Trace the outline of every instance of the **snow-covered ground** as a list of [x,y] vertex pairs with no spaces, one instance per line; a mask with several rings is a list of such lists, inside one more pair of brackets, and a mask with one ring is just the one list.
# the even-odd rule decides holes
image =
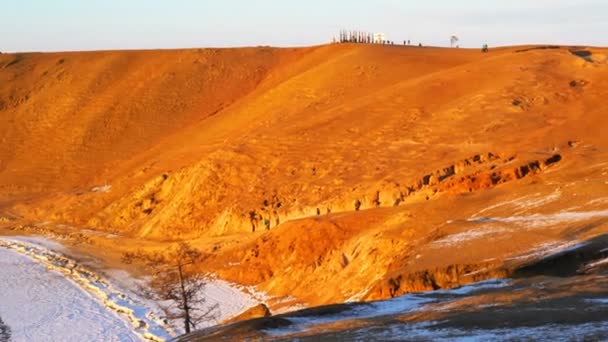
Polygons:
[[433,242],[435,247],[441,248],[458,245],[468,241],[480,239],[485,238],[489,235],[501,234],[506,233],[511,231],[510,229],[503,227],[486,226],[482,226],[479,228],[449,235]]
[[498,203],[485,208],[473,215],[473,218],[480,217],[485,213],[499,208],[508,210],[516,214],[521,214],[535,208],[541,207],[558,200],[561,198],[561,193],[559,190],[555,190],[554,192],[548,195],[544,195],[540,193],[531,194],[511,200]]
[[[509,314],[519,315],[516,309],[504,315],[505,321],[501,321],[499,317],[493,326],[489,321],[480,320],[478,325],[459,327],[457,322],[454,327],[440,325],[458,320],[458,315],[448,314],[463,309],[463,303],[467,303],[464,307],[464,313],[477,311],[482,312],[486,308],[504,305],[511,307],[518,302],[502,302],[497,303],[480,301],[477,305],[471,298],[481,299],[486,291],[501,291],[501,295],[505,295],[514,290],[512,279],[493,279],[453,289],[409,294],[388,300],[365,303],[359,303],[337,310],[320,311],[316,313],[293,313],[282,316],[292,324],[286,326],[263,329],[264,333],[272,338],[308,341],[325,340],[370,341],[401,341],[405,340],[422,341],[533,341],[542,340],[565,341],[603,341],[608,334],[606,320],[581,323],[574,322],[570,323],[557,321],[553,324],[521,324]],[[403,315],[421,313],[444,312],[449,313],[439,321],[407,321]],[[608,304],[608,301],[602,298],[587,299],[588,304],[596,307]],[[539,306],[533,310],[545,315],[555,308]],[[564,311],[572,310],[575,306],[564,305]],[[520,282],[515,288],[522,286]],[[600,315],[605,311],[599,310]],[[456,309],[450,311],[451,306]],[[497,313],[486,313],[492,315]]]
[[536,245],[532,248],[522,254],[510,258],[507,260],[540,260],[547,257],[565,253],[579,248],[583,247],[588,244],[587,242],[567,241],[553,241]]
[[492,279],[483,282],[461,287],[456,289],[407,294],[402,296],[386,300],[364,303],[359,303],[334,314],[322,313],[318,315],[308,315],[301,317],[296,315],[291,316],[287,313],[287,318],[293,323],[289,326],[265,330],[269,335],[277,337],[305,331],[319,325],[346,322],[353,320],[372,320],[379,317],[418,311],[424,309],[425,305],[439,302],[442,298],[435,295],[444,295],[465,296],[476,291],[501,288],[509,285],[509,281],[502,279]]
[[454,341],[465,342],[498,341],[558,341],[562,342],[573,341],[602,341],[598,337],[606,334],[606,323],[600,322],[574,325],[554,324],[536,327],[520,327],[504,329],[458,329],[454,328],[436,329],[430,327],[437,322],[425,322],[413,324],[392,324],[381,327],[363,328],[354,330],[350,337],[354,340],[403,341],[403,336],[407,336],[407,340],[416,341],[433,341],[450,342]]
[[591,219],[608,217],[608,210],[593,210],[595,211],[575,212],[562,212],[551,214],[534,214],[522,216],[498,217],[474,217],[467,220],[470,222],[492,222],[515,223],[523,223],[527,227],[542,227],[554,225],[565,222],[574,222],[587,220]]
[[12,341],[140,341],[139,337],[133,333],[127,323],[63,276],[60,272],[47,270],[45,266],[29,258],[14,251],[0,248],[0,315],[5,323],[12,329]]
[[[0,317],[11,327],[15,341],[112,341],[151,340],[164,341],[182,333],[180,325],[172,326],[161,319],[163,313],[157,303],[141,297],[136,292],[146,281],[132,278],[124,271],[109,270],[102,276],[66,257],[59,252],[65,248],[61,245],[43,238],[31,237],[0,238],[0,304]],[[233,316],[268,298],[251,288],[243,287],[210,277],[203,291],[208,306],[219,305],[215,321],[210,321],[207,325],[213,325]],[[45,304],[41,308],[39,302]],[[45,314],[46,310],[53,313]]]

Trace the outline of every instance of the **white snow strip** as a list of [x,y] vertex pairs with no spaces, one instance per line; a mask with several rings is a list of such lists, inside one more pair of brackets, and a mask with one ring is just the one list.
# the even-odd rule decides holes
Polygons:
[[598,198],[590,201],[586,204],[590,206],[596,205],[607,204],[608,204],[608,197],[601,197],[603,198]]
[[287,296],[283,297],[277,297],[272,299],[273,306],[276,306],[287,303],[293,303],[290,305],[284,306],[272,312],[276,315],[305,309],[309,307],[306,303],[302,303],[300,302],[293,304],[294,301],[296,301],[296,298],[291,296]]
[[443,247],[461,244],[467,241],[478,239],[482,238],[488,235],[491,235],[508,232],[511,230],[500,227],[488,227],[484,229],[480,229],[470,230],[450,235],[447,236],[433,242],[436,247]]
[[531,197],[532,196],[537,196],[541,195],[537,193],[537,194],[533,195],[529,195],[521,197],[508,201],[498,203],[487,207],[483,209],[482,209],[473,215],[471,216],[473,217],[477,217],[484,213],[492,210],[498,208],[505,206],[514,206],[515,204],[525,200]]
[[370,289],[369,287],[368,287],[350,296],[345,302],[347,303],[352,302],[356,302],[361,300],[365,294],[367,294]]
[[470,276],[481,273],[488,270],[488,268],[481,268],[481,269],[471,272],[466,273],[462,276]]
[[521,213],[527,210],[544,206],[547,204],[554,202],[561,198],[561,191],[555,190],[554,192],[548,195],[516,202],[515,205],[517,209],[517,213]]
[[464,286],[458,288],[446,290],[436,290],[431,293],[448,294],[467,295],[477,291],[491,289],[496,289],[508,286],[511,282],[507,279],[491,279]]
[[587,264],[585,268],[593,268],[604,264],[608,264],[608,258],[604,258],[604,259]]
[[55,251],[64,251],[65,247],[61,244],[43,237],[41,236],[11,236],[11,240],[18,241],[30,244],[41,246],[47,249]]
[[489,211],[499,208],[504,207],[510,207],[512,211],[518,212],[522,212],[529,209],[537,208],[558,200],[561,196],[561,190],[556,190],[548,195],[544,196],[540,193],[538,193],[517,198],[512,200],[499,203],[492,205],[481,210],[471,217],[478,217],[482,214]]
[[510,258],[507,260],[518,260],[537,259],[541,259],[549,256],[568,252],[582,247],[588,244],[590,242],[579,242],[573,241],[565,242],[554,242],[544,243],[536,246],[531,249],[527,252],[521,255]]
[[523,223],[527,227],[534,227],[555,225],[560,223],[581,221],[601,217],[608,217],[608,210],[596,210],[598,211],[576,212],[561,212],[553,214],[535,214],[523,216],[499,217],[472,217],[466,220],[472,222],[491,222],[514,223]]
[[91,192],[93,192],[106,193],[111,191],[112,187],[113,186],[109,185],[105,184],[107,185],[93,187],[91,190]]

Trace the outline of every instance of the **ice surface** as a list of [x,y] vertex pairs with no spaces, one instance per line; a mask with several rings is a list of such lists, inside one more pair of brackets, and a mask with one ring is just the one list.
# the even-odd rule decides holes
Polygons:
[[0,315],[12,331],[13,342],[25,341],[140,341],[139,337],[133,333],[127,323],[114,313],[109,311],[101,304],[64,277],[60,272],[47,270],[44,265],[13,251],[0,248]]
[[586,301],[593,304],[606,305],[608,305],[608,298],[595,298],[593,299],[587,299]]
[[[137,298],[133,298],[111,284],[108,280],[103,278],[92,271],[70,259],[54,251],[47,249],[39,244],[35,244],[33,239],[15,238],[0,238],[0,246],[12,253],[17,253],[30,258],[34,264],[50,271],[59,278],[63,277],[64,281],[71,284],[75,288],[81,290],[83,295],[94,301],[106,310],[107,314],[112,315],[123,321],[123,325],[130,327],[131,334],[142,339],[161,341],[169,340],[175,335],[166,324]],[[80,310],[78,306],[68,306],[65,310]],[[50,245],[46,241],[44,245]]]

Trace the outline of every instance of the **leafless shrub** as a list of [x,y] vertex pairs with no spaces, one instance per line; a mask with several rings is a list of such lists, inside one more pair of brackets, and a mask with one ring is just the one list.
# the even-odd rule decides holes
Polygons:
[[218,305],[206,306],[206,299],[203,292],[207,280],[204,275],[196,272],[196,265],[205,260],[209,256],[202,253],[185,242],[181,242],[165,253],[161,252],[147,253],[140,250],[133,252],[127,252],[123,254],[122,261],[128,264],[138,261],[143,263],[144,267],[151,271],[152,276],[149,288],[140,289],[143,295],[158,302],[162,307],[168,320],[182,321],[186,333],[198,327],[201,323],[215,319],[219,310]]

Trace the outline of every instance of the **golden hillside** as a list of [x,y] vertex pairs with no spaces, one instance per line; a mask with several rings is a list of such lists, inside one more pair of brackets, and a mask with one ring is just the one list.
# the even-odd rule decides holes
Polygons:
[[[293,49],[259,48],[100,52],[0,55],[0,212],[6,221],[17,220],[33,227],[42,221],[69,229],[119,234],[134,241],[173,241],[187,238],[215,252],[208,268],[235,282],[256,284],[276,295],[290,295],[312,304],[342,301],[353,296],[366,299],[391,297],[409,291],[446,287],[508,273],[503,261],[541,244],[583,238],[608,231],[602,211],[608,210],[608,114],[605,100],[608,93],[608,50],[597,48],[562,48],[518,47],[494,49],[485,55],[477,50],[345,44]],[[526,225],[524,219],[486,222],[469,218],[549,216],[572,211],[594,214],[573,220],[556,219],[545,225]],[[481,224],[486,230],[459,241],[457,233],[480,229]],[[461,276],[479,269],[489,270],[469,279]],[[322,287],[334,288],[321,296],[310,292]]]

